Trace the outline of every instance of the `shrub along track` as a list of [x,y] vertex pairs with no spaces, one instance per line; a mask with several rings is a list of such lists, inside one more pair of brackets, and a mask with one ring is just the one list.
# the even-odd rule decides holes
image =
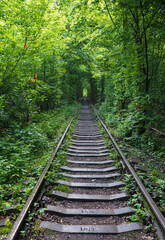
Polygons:
[[[85,100],[80,111],[79,121],[68,151],[67,165],[61,168],[61,175],[65,178],[56,182],[65,192],[52,189],[50,194],[43,194],[42,201],[46,208],[43,215],[38,214],[36,222],[31,231],[26,234],[25,238],[21,237],[19,239],[74,239],[124,239],[150,239],[154,236],[154,232],[146,233],[145,226],[138,222],[130,222],[129,218],[134,212],[133,208],[128,205],[128,196],[123,187],[122,176],[119,171],[114,165],[113,160],[109,159],[109,152],[106,148],[101,134],[99,133],[98,128],[90,109]],[[14,225],[7,239],[18,239],[16,228],[19,232],[21,224],[19,219],[20,226]],[[160,213],[159,219],[163,224],[164,220]],[[140,182],[138,182],[139,186],[146,192]],[[122,156],[125,163],[128,168],[126,160],[124,156]],[[134,178],[138,181],[138,177],[133,173]],[[117,146],[117,151],[122,154]],[[50,163],[45,172],[49,169]],[[31,203],[25,208],[28,209]],[[57,151],[55,151],[53,159]],[[22,214],[26,215],[28,212]],[[44,175],[41,180],[43,181]],[[32,195],[31,200],[32,203]]]

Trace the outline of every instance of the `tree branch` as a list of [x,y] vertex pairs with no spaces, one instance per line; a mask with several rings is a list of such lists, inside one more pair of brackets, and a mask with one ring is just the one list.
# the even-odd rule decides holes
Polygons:
[[116,27],[116,26],[115,22],[114,22],[109,10],[106,0],[104,0],[108,14],[114,26]]

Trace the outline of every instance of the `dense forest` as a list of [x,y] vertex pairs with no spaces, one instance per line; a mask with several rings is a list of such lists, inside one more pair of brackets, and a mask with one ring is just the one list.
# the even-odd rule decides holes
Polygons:
[[63,103],[70,103],[81,98],[86,93],[92,102],[102,103],[101,108],[110,120],[115,122],[119,120],[119,127],[124,134],[128,135],[135,134],[136,128],[141,132],[145,131],[146,125],[157,125],[163,119],[165,112],[165,86],[164,82],[165,71],[164,48],[165,26],[164,1],[145,0],[133,1],[135,0],[107,1],[92,0],[88,1],[56,1],[36,0],[12,1],[2,0],[0,8],[0,42],[1,60],[0,82],[1,86],[0,93],[0,120],[1,130],[6,130],[14,124],[25,125],[33,119],[39,112],[58,107]]
[[[162,143],[163,139],[150,132],[150,128],[153,127],[161,131],[165,131],[164,119],[165,113],[165,9],[163,0],[54,0],[0,0],[0,134],[1,138],[0,149],[1,153],[0,162],[1,173],[0,181],[5,184],[1,188],[1,198],[9,186],[5,185],[7,180],[15,181],[26,174],[28,163],[38,157],[39,152],[46,148],[59,129],[63,130],[66,123],[76,108],[77,102],[82,100],[83,96],[87,96],[91,103],[95,103],[100,115],[113,130],[116,135],[124,138],[136,146],[152,152],[157,152],[159,157],[165,156],[165,147]],[[26,159],[27,163],[23,167],[22,163]]]
[[1,62],[0,81],[0,117],[1,133],[11,128],[26,126],[42,111],[58,108],[61,104],[70,103],[76,100],[81,100],[83,93],[87,95],[92,102],[98,103],[101,111],[108,123],[116,125],[118,134],[122,136],[136,138],[152,126],[163,130],[165,110],[165,86],[164,82],[165,72],[164,46],[165,30],[165,12],[163,1],[136,0],[106,1],[96,0],[86,1],[53,1],[39,0],[11,1],[1,0],[0,25],[1,32],[0,39]]

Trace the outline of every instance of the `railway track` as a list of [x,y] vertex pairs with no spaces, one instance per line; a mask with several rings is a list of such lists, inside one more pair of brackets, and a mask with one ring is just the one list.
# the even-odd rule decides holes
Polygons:
[[[109,150],[106,148],[104,140],[98,129],[95,119],[88,104],[85,101],[81,108],[78,123],[69,147],[68,152],[67,165],[61,167],[61,179],[56,182],[57,186],[61,186],[61,191],[52,188],[49,194],[43,194],[42,198],[42,202],[45,207],[44,215],[38,214],[36,222],[31,231],[23,237],[17,237],[22,226],[28,210],[33,200],[25,207],[26,212],[22,212],[8,236],[7,240],[18,239],[55,239],[59,240],[64,239],[89,239],[93,240],[98,239],[147,239],[152,239],[154,233],[147,233],[143,224],[139,222],[131,222],[129,217],[134,214],[134,209],[128,203],[129,198],[123,187],[124,185],[120,171],[114,166],[114,162],[109,156]],[[40,182],[43,181],[45,175],[50,166],[50,162]],[[164,218],[160,215],[159,219],[164,223]],[[40,189],[39,185],[36,193]],[[120,153],[120,149],[116,150]],[[21,218],[22,214],[25,217]]]

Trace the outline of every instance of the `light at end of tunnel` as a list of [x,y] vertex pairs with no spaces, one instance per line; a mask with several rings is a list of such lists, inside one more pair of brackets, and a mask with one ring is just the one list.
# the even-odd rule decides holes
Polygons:
[[85,88],[83,88],[83,97],[87,97],[88,95],[88,90]]

